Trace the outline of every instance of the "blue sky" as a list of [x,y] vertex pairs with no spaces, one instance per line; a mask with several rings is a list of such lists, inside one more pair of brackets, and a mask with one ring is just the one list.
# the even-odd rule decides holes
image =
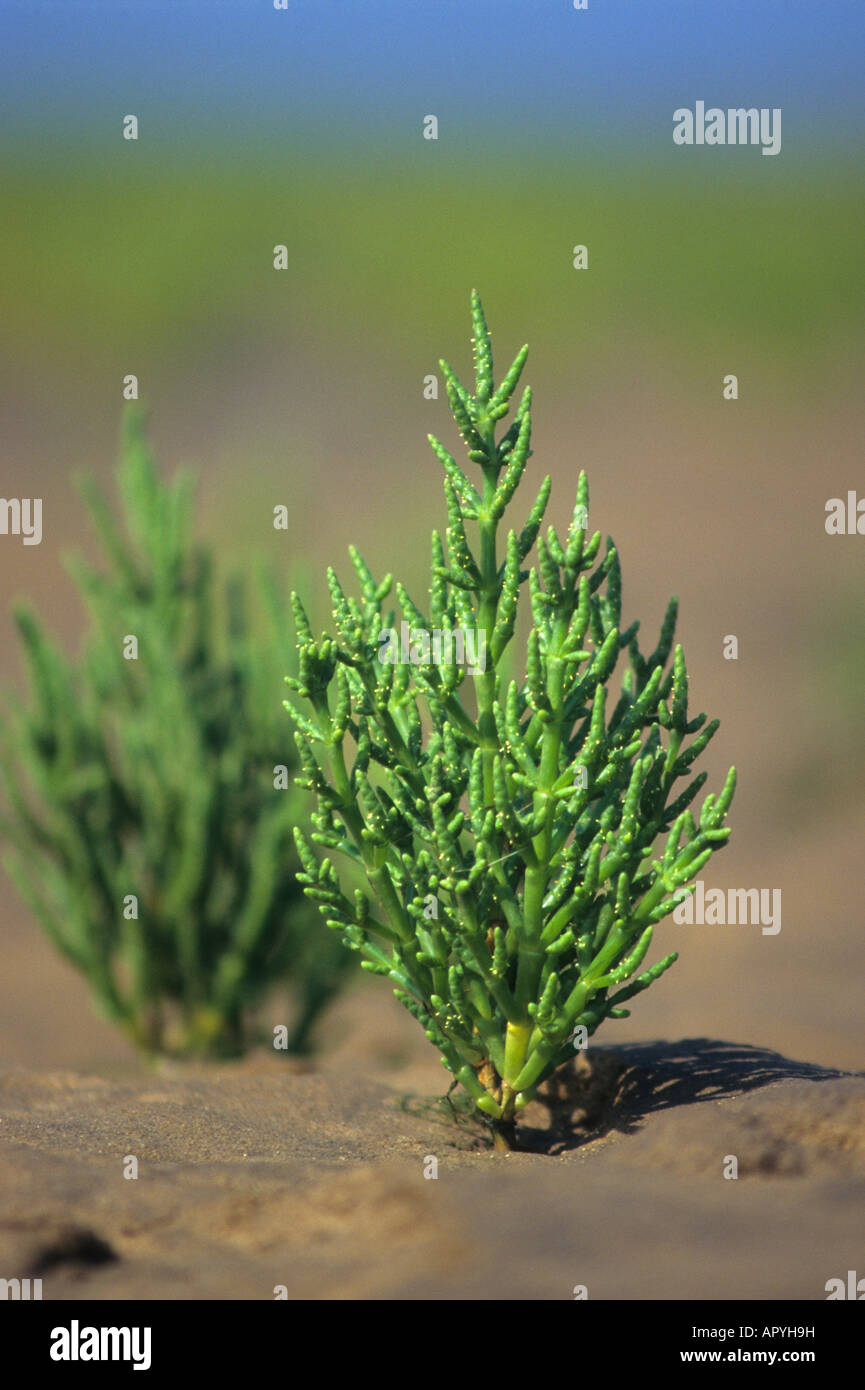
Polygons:
[[430,112],[471,151],[472,139],[528,139],[549,150],[596,146],[634,151],[668,141],[673,108],[703,99],[709,104],[783,107],[785,148],[848,148],[863,138],[862,54],[865,49],[865,6],[858,0],[589,0],[589,10],[576,12],[570,0],[290,0],[287,12],[276,11],[268,0],[1,0],[0,112],[5,142],[100,140],[100,132],[116,128],[117,112],[138,111],[155,140],[180,148],[227,140],[310,143],[322,141],[391,154],[417,133],[420,116]]

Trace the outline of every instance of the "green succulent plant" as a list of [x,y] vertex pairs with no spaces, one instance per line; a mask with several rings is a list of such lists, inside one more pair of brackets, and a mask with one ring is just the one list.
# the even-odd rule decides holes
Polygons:
[[[335,634],[315,639],[302,604],[294,597],[300,670],[288,683],[306,708],[286,703],[295,721],[303,786],[318,796],[312,835],[296,832],[305,888],[333,930],[363,956],[363,967],[393,981],[397,997],[421,1023],[445,1065],[506,1142],[514,1141],[514,1120],[549,1075],[574,1056],[576,1029],[592,1035],[604,1018],[628,1016],[624,1004],[670,968],[676,953],[642,969],[654,930],[730,832],[723,823],[735,790],[732,769],[719,796],[707,795],[697,818],[689,810],[707,775],[687,778],[719,724],[688,716],[688,682],[682,649],[673,645],[678,602],[671,600],[654,651],[641,654],[636,623],[621,629],[621,568],[613,541],[587,535],[588,483],[581,472],[568,534],[540,533],[551,485],[546,477],[522,527],[500,532],[530,456],[531,391],[524,389],[511,424],[497,441],[497,424],[507,413],[527,357],[525,346],[496,387],[491,344],[480,299],[472,293],[476,388],[471,395],[445,362],[440,363],[452,415],[479,476],[477,487],[434,435],[429,442],[443,470],[448,529],[433,532],[429,604],[422,607],[397,583],[401,640],[396,638],[396,614],[383,608],[393,586],[390,574],[377,583],[357,551],[349,549],[361,592],[349,597],[329,570]],[[509,679],[506,668],[521,600],[527,595],[532,613],[521,680]],[[336,852],[363,869],[371,892],[345,893],[331,857]],[[623,652],[628,662],[617,699],[608,701],[608,688]],[[459,637],[472,662],[454,659]],[[320,861],[310,840],[330,853]]]
[[296,885],[292,829],[298,813],[294,758],[285,765],[283,720],[278,697],[286,662],[293,660],[288,605],[268,571],[258,571],[251,605],[247,585],[235,577],[217,586],[211,551],[192,539],[194,480],[185,470],[163,484],[145,443],[141,415],[128,408],[117,484],[122,504],[122,524],[94,480],[84,480],[83,491],[105,552],[101,571],[77,559],[69,564],[90,617],[80,660],[70,660],[27,605],[14,610],[30,684],[30,699],[9,695],[0,729],[1,831],[7,842],[4,865],[54,944],[86,977],[98,1007],[146,1053],[235,1055],[253,1038],[252,1012],[273,984],[287,982],[295,994],[297,1011],[284,1041],[288,1051],[306,1051],[317,1016],[344,978],[349,955],[317,926]]

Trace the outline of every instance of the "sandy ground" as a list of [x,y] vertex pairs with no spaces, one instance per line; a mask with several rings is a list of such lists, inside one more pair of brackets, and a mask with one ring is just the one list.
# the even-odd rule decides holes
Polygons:
[[[289,1298],[572,1299],[576,1285],[601,1299],[822,1299],[827,1280],[861,1264],[861,1222],[865,1192],[865,1076],[791,1061],[766,1050],[707,1040],[592,1048],[525,1117],[524,1153],[492,1154],[484,1131],[403,1084],[428,1074],[405,1066],[386,1084],[339,1065],[307,1073],[266,1054],[220,1071],[174,1069],[117,1079],[91,1074],[9,1068],[0,1082],[0,1266],[8,1276],[41,1277],[47,1299],[273,1299],[281,1285]],[[731,1156],[737,1159],[738,1178],[726,1178]]]

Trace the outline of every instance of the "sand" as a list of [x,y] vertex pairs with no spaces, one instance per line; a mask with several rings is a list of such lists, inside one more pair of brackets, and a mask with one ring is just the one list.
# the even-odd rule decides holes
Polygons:
[[[792,1061],[768,1050],[704,1040],[591,1047],[525,1115],[521,1151],[501,1156],[489,1150],[485,1130],[436,1101],[435,1086],[416,1091],[413,1059],[383,1082],[345,1064],[306,1069],[264,1052],[222,1069],[174,1067],[116,1076],[10,1067],[0,1077],[0,1268],[6,1277],[42,1277],[44,1299],[272,1299],[284,1291],[288,1298],[571,1299],[582,1284],[591,1299],[825,1299],[825,1281],[862,1265],[862,1216],[865,1209],[865,1075]],[[731,1155],[737,1159],[738,1178],[724,1177]]]

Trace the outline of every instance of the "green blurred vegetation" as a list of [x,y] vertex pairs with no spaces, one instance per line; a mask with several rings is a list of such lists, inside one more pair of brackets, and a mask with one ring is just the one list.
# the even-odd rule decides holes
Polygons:
[[302,802],[292,782],[297,760],[281,703],[285,673],[294,666],[294,645],[285,588],[264,565],[225,577],[194,532],[194,480],[186,470],[164,483],[146,441],[141,411],[130,407],[125,415],[121,459],[116,471],[117,509],[91,478],[81,486],[102,550],[99,568],[72,556],[68,566],[90,622],[79,655],[70,661],[29,604],[16,605],[15,617],[30,685],[28,698],[4,694],[0,728],[0,829],[4,867],[55,947],[87,978],[95,1004],[146,1055],[237,1056],[253,1042],[272,1041],[255,1015],[270,989],[287,982],[295,997],[295,1011],[283,1041],[284,1051],[308,1053],[319,1015],[344,982],[353,961],[300,900],[292,835]]
[[[423,344],[430,329],[430,303],[446,302],[456,326],[466,290],[478,282],[503,324],[544,322],[546,344],[591,354],[635,331],[672,344],[684,361],[691,347],[711,340],[743,342],[781,364],[830,352],[840,358],[861,341],[865,284],[859,271],[861,190],[832,167],[784,174],[779,161],[728,159],[659,167],[538,162],[474,166],[429,146],[410,167],[374,158],[351,167],[333,151],[219,157],[189,164],[148,161],[146,148],[129,147],[72,165],[6,159],[4,210],[0,228],[0,272],[4,278],[4,348],[23,369],[69,359],[72,344],[79,371],[104,347],[162,350],[199,359],[220,342],[333,347],[335,328],[370,347],[398,336],[407,348]],[[286,243],[291,267],[278,277],[272,269],[272,246]],[[589,246],[589,272],[571,268],[571,247],[581,241]]]

